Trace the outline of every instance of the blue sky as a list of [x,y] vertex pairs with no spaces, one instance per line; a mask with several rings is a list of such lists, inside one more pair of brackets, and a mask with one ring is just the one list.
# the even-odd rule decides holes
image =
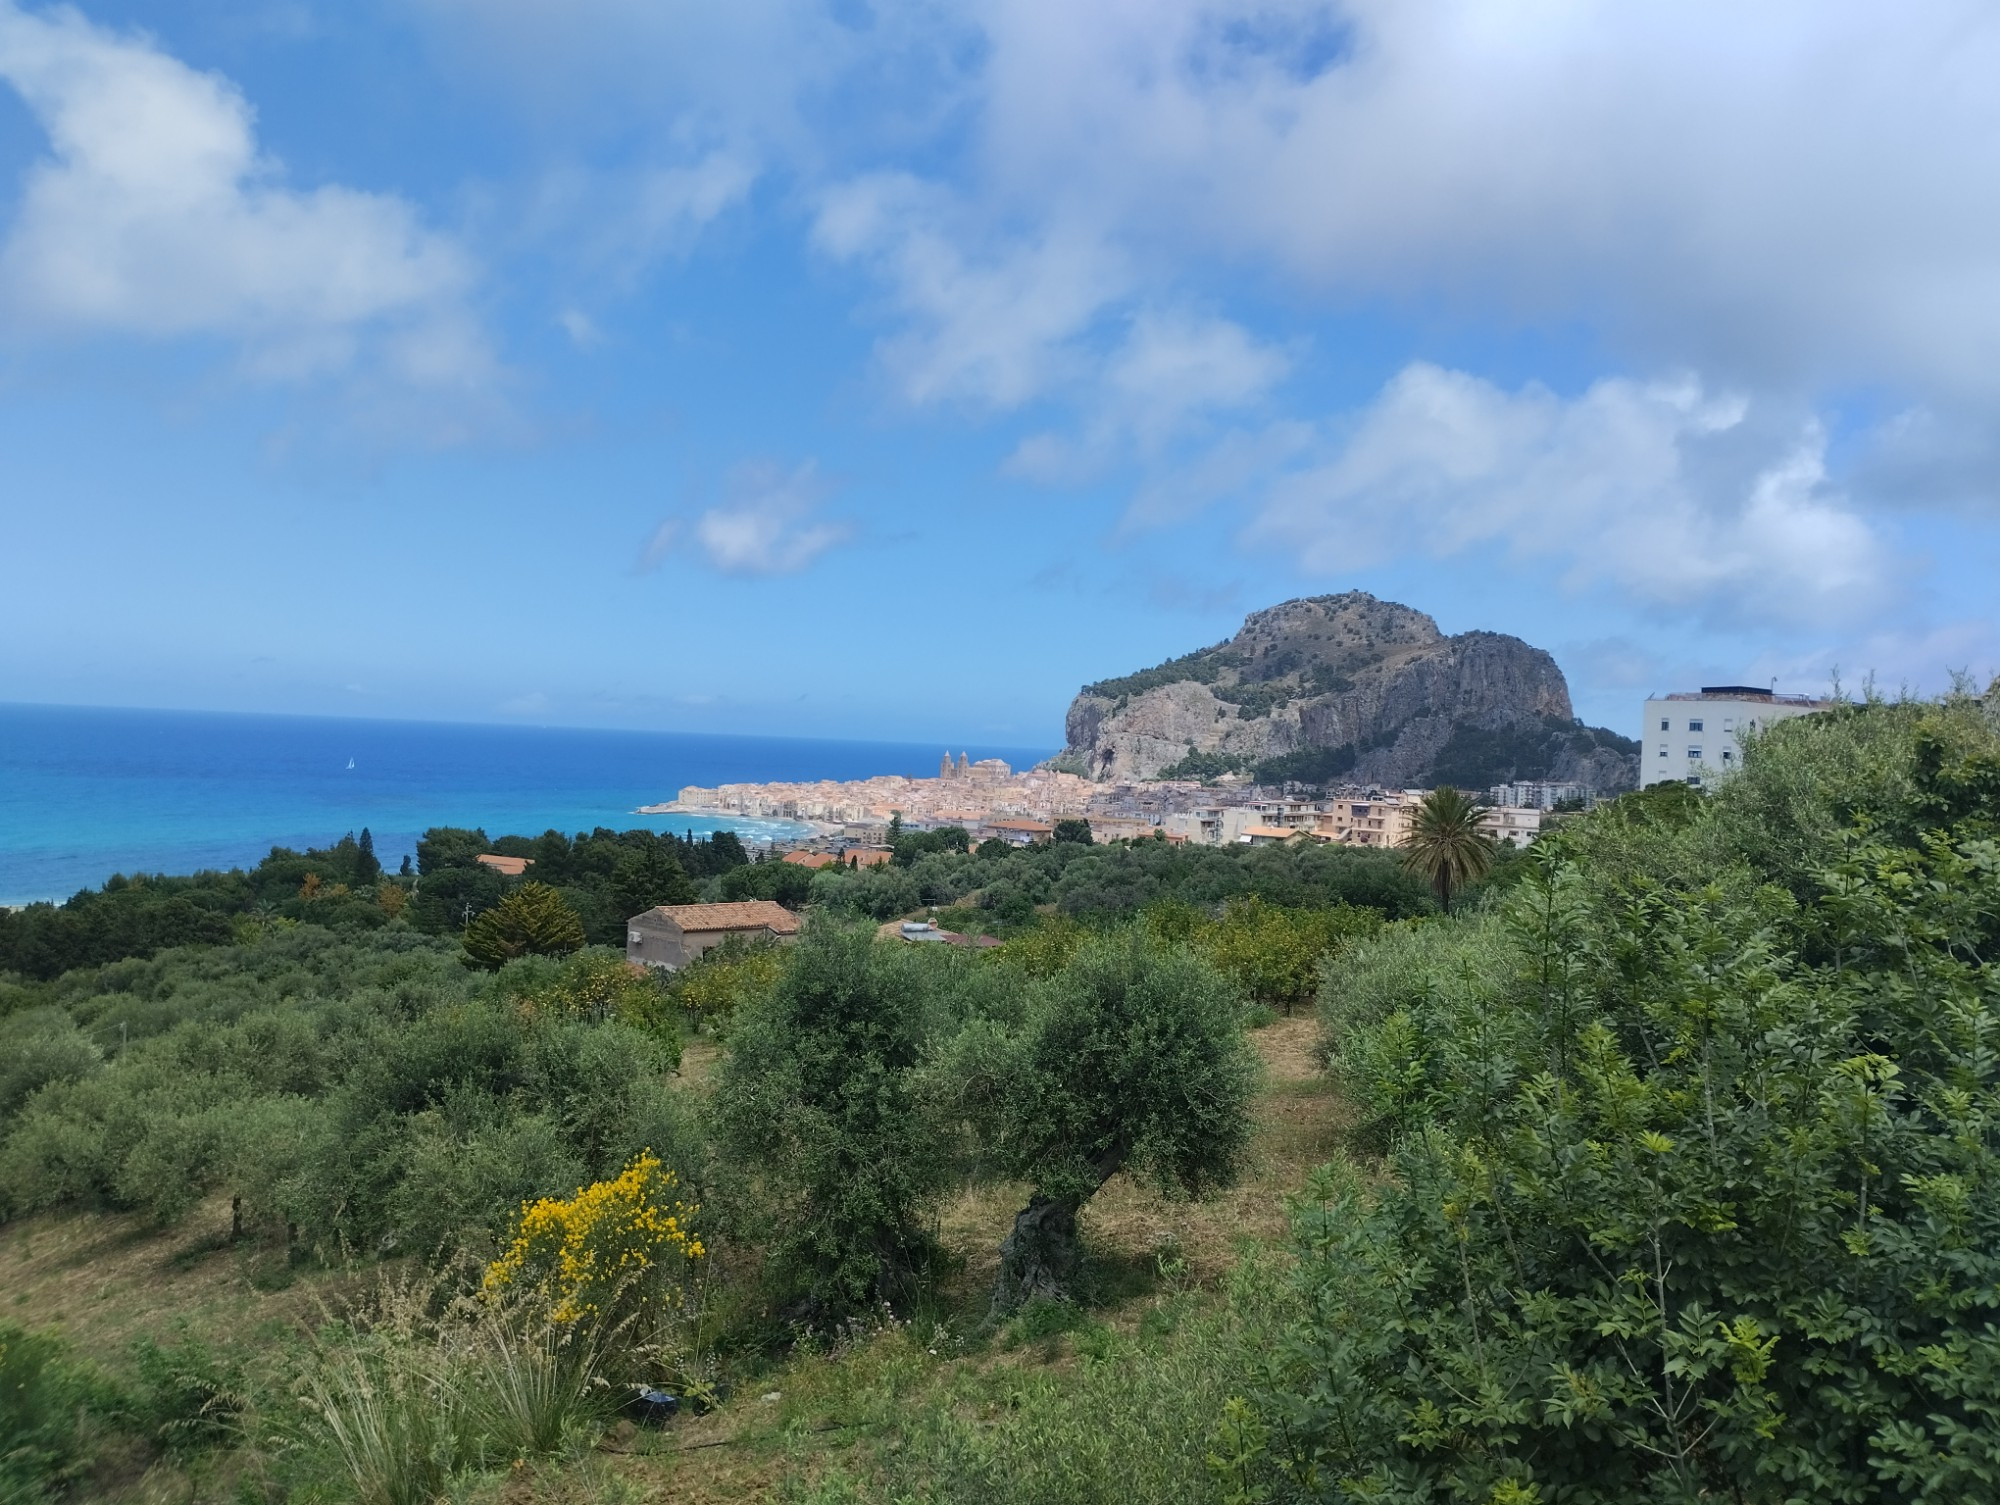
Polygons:
[[1936,687],[2000,670],[1994,589],[2000,546],[2000,15],[1976,4],[1451,3],[1447,0],[921,4],[553,0],[192,0],[57,7],[0,3],[0,699],[1052,745],[1076,686],[1228,637],[1246,611],[1297,595],[1358,588],[1553,650],[1584,716],[1631,732],[1646,693],[1712,681]]

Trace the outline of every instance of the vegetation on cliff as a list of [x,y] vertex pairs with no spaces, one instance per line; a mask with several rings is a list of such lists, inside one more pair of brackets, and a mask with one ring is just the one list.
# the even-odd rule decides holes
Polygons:
[[[1549,655],[1509,636],[1475,632],[1446,638],[1425,614],[1357,592],[1293,601],[1252,615],[1235,638],[1143,671],[1086,685],[1070,710],[1062,766],[1102,776],[1206,778],[1237,772],[1267,783],[1327,784],[1350,776],[1396,786],[1454,783],[1471,789],[1519,779],[1569,779],[1610,794],[1633,785],[1638,745],[1609,731],[1584,727],[1573,716],[1564,679]],[[1186,685],[1200,688],[1195,694],[1167,694]]]

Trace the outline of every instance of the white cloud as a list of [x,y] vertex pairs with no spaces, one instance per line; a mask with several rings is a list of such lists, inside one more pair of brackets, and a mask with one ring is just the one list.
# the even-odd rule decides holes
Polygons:
[[471,270],[456,245],[427,229],[405,201],[337,186],[300,190],[283,186],[279,167],[258,150],[250,105],[227,80],[191,69],[142,38],[105,31],[67,9],[37,15],[0,0],[0,76],[20,94],[48,136],[52,155],[29,170],[0,258],[0,303],[17,326],[49,332],[104,331],[156,337],[216,335],[244,342],[254,371],[291,377],[350,364],[372,330],[387,333],[379,354],[399,377],[428,386],[482,379],[492,366],[482,338],[463,305]]
[[[1137,455],[1158,472],[1168,454],[1206,436],[1213,415],[1259,405],[1291,369],[1290,357],[1231,320],[1181,309],[1140,308],[1130,319],[1116,345],[1093,355],[1073,398],[1083,414],[1080,432],[1070,435],[1042,431],[1023,438],[1004,466],[1009,473],[1052,484],[1083,482],[1118,461]],[[1212,459],[1193,461],[1198,469],[1212,469]],[[1162,520],[1171,509],[1162,506],[1152,520]]]
[[911,176],[897,173],[866,176],[845,182],[822,196],[812,232],[817,248],[835,259],[866,264],[888,290],[890,307],[902,327],[878,345],[878,352],[911,402],[963,401],[1000,410],[1017,407],[1080,373],[1084,357],[1074,342],[1127,287],[1127,275],[1099,237],[1064,230],[1014,238],[969,221],[950,195]]
[[699,549],[713,568],[728,575],[766,576],[798,573],[831,549],[851,540],[854,530],[848,522],[816,516],[828,489],[810,460],[789,470],[762,461],[739,466],[730,474],[722,503],[700,513],[691,523],[676,517],[663,521],[641,554],[640,570],[653,570],[686,539]]
[[1080,215],[1130,241],[1174,246],[1181,254],[1254,258],[1338,299],[1386,294],[1447,302],[1482,316],[1584,318],[1624,339],[1641,364],[1684,364],[1750,381],[1897,380],[2000,398],[2000,203],[1987,189],[2000,158],[2000,13],[1974,0],[1911,0],[1890,10],[1858,0],[1783,0],[1752,7],[1715,1],[1274,0],[1261,4],[1168,0],[1086,6],[1017,0],[987,10],[979,164],[991,198],[1055,218]]
[[758,175],[753,162],[736,151],[719,147],[667,165],[646,164],[619,171],[586,168],[574,163],[544,172],[534,185],[519,228],[527,239],[561,247],[564,256],[584,270],[594,284],[608,279],[625,289],[660,258],[687,253],[702,230],[746,198]]
[[1284,548],[1308,571],[1340,575],[1410,553],[1461,558],[1499,550],[1511,559],[1553,562],[1571,588],[1607,587],[1643,607],[1692,609],[1708,617],[1830,622],[1880,603],[1894,586],[1881,540],[1827,483],[1824,432],[1810,419],[1763,418],[1739,397],[1712,397],[1691,379],[1648,384],[1606,379],[1569,401],[1535,385],[1511,393],[1473,376],[1418,362],[1404,369],[1369,407],[1346,422],[1323,458],[1282,472],[1266,486],[1247,540]]

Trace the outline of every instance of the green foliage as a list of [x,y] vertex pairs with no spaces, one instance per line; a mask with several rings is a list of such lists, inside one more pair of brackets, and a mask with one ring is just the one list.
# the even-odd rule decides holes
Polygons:
[[1088,819],[1068,817],[1057,820],[1053,825],[1052,840],[1059,843],[1092,844],[1093,836]]
[[1984,1499],[2000,1485],[2000,1010],[1989,957],[2000,932],[2000,867],[1983,762],[1996,754],[1991,733],[1950,705],[1937,712],[1882,708],[1759,740],[1744,775],[1710,802],[1641,802],[1592,814],[1537,850],[1503,914],[1391,933],[1329,972],[1323,1006],[1339,1020],[1337,1063],[1392,1145],[1386,1179],[1331,1178],[1298,1209],[1293,1323],[1255,1405],[1274,1486],[1315,1500]]
[[1258,1072],[1242,1032],[1240,995],[1209,963],[1178,945],[1161,945],[1141,926],[1085,941],[1062,967],[1036,984],[1018,1024],[992,1019],[975,1021],[952,1040],[932,1067],[927,1091],[943,1119],[965,1122],[983,1164],[1035,1187],[1003,1248],[994,1308],[1006,1312],[1032,1300],[1064,1300],[1079,1264],[1076,1212],[1112,1175],[1124,1169],[1175,1196],[1203,1195],[1235,1179],[1249,1134],[1249,1097]]
[[134,1419],[171,1453],[186,1454],[235,1441],[250,1405],[248,1384],[240,1364],[217,1354],[208,1344],[185,1335],[166,1345],[145,1337],[134,1346],[132,1368],[138,1396]]
[[89,1463],[88,1413],[114,1411],[117,1401],[104,1384],[70,1358],[60,1341],[46,1334],[31,1333],[10,1322],[0,1321],[0,1498],[28,1502],[57,1496]]
[[[946,1505],[1187,1505],[1228,1499],[1207,1463],[1211,1434],[1245,1365],[1240,1334],[1224,1322],[1207,1319],[1183,1325],[1169,1337],[1124,1337],[1100,1327],[1076,1337],[1074,1361],[1057,1366],[965,1366],[943,1377],[939,1392],[912,1397],[895,1382],[918,1365],[905,1355],[916,1345],[906,1334],[893,1335],[850,1362],[893,1370],[863,1393],[856,1416],[897,1428],[899,1443],[882,1457],[884,1478],[863,1481],[837,1469],[821,1476],[813,1493],[787,1497],[803,1500],[919,1500]],[[1079,1325],[1072,1308],[1055,1307],[1067,1328]]]
[[1200,1195],[1230,1182],[1238,1172],[1249,1132],[1248,1101],[1256,1079],[1256,1063],[1239,1026],[1240,997],[1226,979],[1201,959],[1181,948],[1156,946],[1137,929],[1088,941],[1034,995],[1014,1060],[994,1103],[993,1150],[1002,1166],[1050,1197],[1089,1197],[1113,1171],[1126,1168],[1173,1194]]
[[1406,866],[1433,886],[1441,908],[1448,908],[1452,895],[1485,875],[1492,863],[1495,843],[1478,825],[1478,806],[1469,796],[1448,784],[1430,792],[1418,806],[1401,853]]
[[671,995],[694,1022],[725,1031],[738,1012],[769,992],[784,969],[780,943],[765,937],[753,938],[733,933],[676,974],[671,981]]
[[649,1035],[661,1046],[662,1058],[677,1066],[681,1055],[681,1031],[674,996],[665,979],[653,970],[627,961],[621,952],[595,947],[575,952],[552,977],[538,974],[535,960],[523,959],[502,968],[501,983],[530,1009],[547,1011],[563,1018],[597,1023],[612,1020]]
[[1159,777],[1163,779],[1211,781],[1224,775],[1249,772],[1251,765],[1249,760],[1240,755],[1213,750],[1200,750],[1190,744],[1182,758],[1160,770]]
[[944,1187],[947,1153],[917,1110],[916,1075],[929,1033],[919,960],[873,942],[870,933],[808,920],[773,989],[739,1011],[715,1082],[714,1107],[719,1137],[738,1173],[754,1176],[770,1248],[803,1299],[802,1315],[814,1323],[836,1320],[881,1304],[906,1305],[931,1251],[927,1215]]
[[47,1010],[0,1022],[7,1031],[60,1019],[89,1038],[127,1041],[91,1072],[46,1082],[0,1125],[0,1214],[74,1204],[140,1208],[166,1221],[184,1216],[214,1191],[241,1196],[252,1236],[281,1238],[289,1225],[305,1248],[430,1251],[502,1228],[521,1203],[605,1175],[650,1144],[690,1182],[703,1172],[699,1135],[664,1079],[679,1053],[672,1008],[655,1024],[658,984],[603,953],[514,963],[494,979],[464,970],[443,945],[406,932],[352,939],[304,926],[250,946],[178,952],[70,976],[49,987]]
[[1378,929],[1382,920],[1376,911],[1341,904],[1327,909],[1295,909],[1271,905],[1253,896],[1230,901],[1222,916],[1190,924],[1176,916],[1147,914],[1155,927],[1181,928],[1187,943],[1209,958],[1255,1004],[1282,1009],[1287,1014],[1316,995],[1322,963]]
[[1479,790],[1497,783],[1550,778],[1564,758],[1585,758],[1600,748],[1629,758],[1640,752],[1640,744],[1607,729],[1586,727],[1581,722],[1550,716],[1536,722],[1517,723],[1500,729],[1457,725],[1433,762],[1432,782]]
[[1358,760],[1360,749],[1353,743],[1341,746],[1307,748],[1259,762],[1254,769],[1254,777],[1259,784],[1281,785],[1294,782],[1311,785],[1326,785],[1351,772]]
[[774,858],[736,868],[722,876],[719,895],[726,900],[764,899],[773,901],[795,911],[805,906],[813,892],[814,870],[795,864],[790,864]]
[[660,844],[649,844],[622,856],[612,874],[609,896],[617,912],[626,920],[657,906],[687,904],[699,901],[699,892],[672,850]]
[[476,916],[467,927],[462,941],[469,964],[496,970],[515,958],[534,955],[559,955],[580,949],[586,942],[582,923],[575,911],[555,888],[540,882],[528,882],[515,889],[492,908]]
[[1154,668],[1084,686],[1083,694],[1108,700],[1121,701],[1159,687],[1185,682],[1213,684],[1229,665],[1226,642],[1170,660]]
[[494,850],[483,828],[433,827],[423,833],[417,844],[417,866],[420,876],[429,877],[443,869],[473,866],[478,855]]

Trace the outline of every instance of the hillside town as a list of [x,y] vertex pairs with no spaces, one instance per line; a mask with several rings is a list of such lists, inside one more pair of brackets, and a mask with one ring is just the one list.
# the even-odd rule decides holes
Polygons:
[[[813,837],[790,844],[799,859],[839,852],[875,859],[892,823],[907,832],[962,827],[974,841],[997,839],[1014,846],[1049,839],[1058,820],[1085,819],[1095,842],[1151,838],[1208,845],[1268,845],[1299,838],[1354,846],[1397,847],[1405,843],[1412,814],[1429,790],[1349,786],[1310,799],[1237,779],[1124,781],[1106,784],[1044,767],[1017,773],[999,758],[975,761],[946,754],[935,778],[882,775],[865,780],[687,786],[668,804],[645,807],[641,814],[733,815],[797,820],[814,826]],[[1524,847],[1538,836],[1546,811],[1588,803],[1591,792],[1578,784],[1518,781],[1487,789],[1481,826],[1493,839]]]
[[[891,823],[908,832],[963,827],[974,841],[997,839],[1016,846],[1049,839],[1058,820],[1085,819],[1095,842],[1151,838],[1208,845],[1266,845],[1298,839],[1395,849],[1406,842],[1413,814],[1429,790],[1348,783],[1307,797],[1294,786],[1263,786],[1235,774],[1213,779],[1124,779],[1100,782],[1044,764],[1018,773],[999,757],[974,760],[964,751],[942,756],[935,778],[888,775],[848,781],[746,783],[684,787],[671,803],[642,807],[639,813],[778,818],[810,824],[812,836],[789,844],[794,860],[813,862],[849,856],[864,864],[880,860]],[[1739,766],[1742,736],[1778,720],[1824,708],[1825,701],[1732,684],[1652,697],[1643,706],[1647,751],[1640,781],[1706,785]],[[1535,841],[1549,812],[1591,806],[1598,792],[1583,782],[1520,779],[1483,789],[1481,827],[1493,840],[1522,847]]]

